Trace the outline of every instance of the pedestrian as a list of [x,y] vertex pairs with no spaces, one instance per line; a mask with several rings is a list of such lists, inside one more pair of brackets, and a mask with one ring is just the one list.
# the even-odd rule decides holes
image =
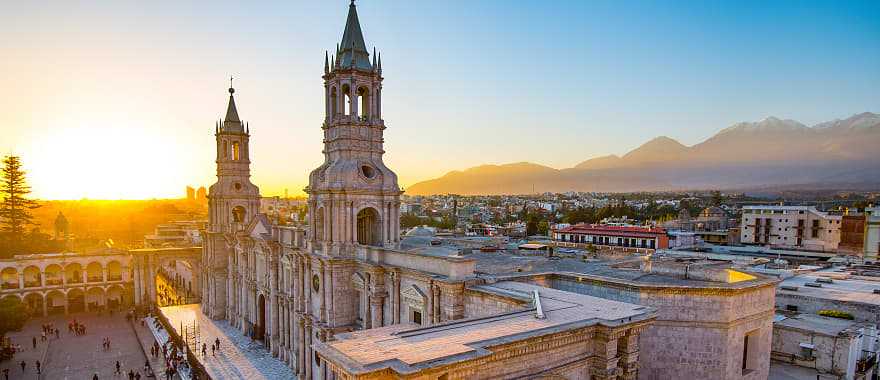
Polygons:
[[25,361],[21,361],[20,364],[22,371],[23,372],[24,372],[26,367],[26,363]]
[[207,347],[205,342],[204,344],[203,342],[202,349],[202,355],[205,356],[206,356]]
[[35,336],[31,338],[33,339],[32,340],[33,348],[36,349],[37,344],[37,340]]
[[121,374],[120,366],[121,368],[121,366],[119,361],[117,360],[115,365],[116,369],[115,373],[117,374]]
[[134,380],[134,373],[131,369],[128,373],[128,376],[129,380]]
[[53,330],[55,331],[56,339],[60,339],[60,329],[56,328]]
[[2,372],[3,372],[4,378],[4,380],[9,380],[9,370],[8,368],[4,368]]
[[139,371],[135,373],[134,379],[136,380],[140,380],[141,378],[140,372]]
[[99,380],[97,373],[95,373],[92,378],[92,380]]
[[39,360],[36,360],[35,365],[37,370],[37,374],[41,374],[41,364]]
[[216,356],[216,348],[214,344],[212,344],[211,348],[212,352],[212,356]]
[[215,337],[215,344],[218,350],[220,349],[220,341],[218,336],[216,339]]

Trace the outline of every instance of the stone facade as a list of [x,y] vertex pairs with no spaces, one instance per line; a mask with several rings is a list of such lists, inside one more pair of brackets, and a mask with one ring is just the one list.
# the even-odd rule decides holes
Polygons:
[[[677,284],[673,281],[651,284],[619,279],[572,273],[555,273],[543,275],[519,276],[520,280],[566,291],[654,307],[659,311],[655,324],[645,330],[641,337],[640,374],[639,379],[645,380],[678,378],[699,379],[764,379],[768,377],[775,290],[775,280],[746,281],[738,285],[703,281]],[[664,275],[673,275],[672,271],[666,269]],[[699,275],[712,278],[718,276]]]
[[25,303],[36,315],[65,314],[70,312],[103,310],[107,307],[119,307],[133,304],[133,294],[132,257],[127,251],[108,250],[84,254],[71,253],[18,255],[11,259],[0,260],[0,298],[14,297]]

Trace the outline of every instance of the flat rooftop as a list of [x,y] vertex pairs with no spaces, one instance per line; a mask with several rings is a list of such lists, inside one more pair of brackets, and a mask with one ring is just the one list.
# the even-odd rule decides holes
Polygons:
[[[874,294],[873,291],[880,288],[880,278],[876,281],[860,279],[840,279],[847,274],[828,270],[802,274],[787,278],[780,283],[780,288],[777,289],[777,294],[781,294],[806,296],[824,299],[880,305],[880,294]],[[833,283],[822,283],[822,288],[806,287],[805,283],[815,283],[817,278],[833,278]],[[781,286],[791,286],[798,287],[798,291],[783,290]]]
[[[476,269],[478,275],[504,277],[517,275],[546,274],[583,275],[587,277],[594,277],[601,278],[611,281],[624,282],[639,286],[661,287],[665,286],[703,288],[729,288],[734,289],[765,285],[777,282],[776,278],[753,274],[754,279],[736,282],[727,282],[703,280],[663,274],[645,272],[639,269],[638,263],[642,258],[636,257],[614,260],[598,260],[585,262],[579,259],[569,258],[517,255],[504,252],[475,252],[463,256],[476,259]],[[718,266],[733,266],[722,261],[717,261]]]
[[346,368],[350,373],[363,373],[389,367],[400,373],[411,373],[424,368],[477,358],[491,353],[487,348],[492,346],[548,334],[600,324],[607,326],[623,325],[653,318],[656,312],[653,308],[552,289],[519,282],[504,281],[493,284],[474,286],[473,290],[511,297],[531,297],[533,291],[538,290],[546,319],[537,319],[533,308],[486,317],[459,320],[429,327],[419,327],[413,324],[401,324],[337,335],[335,341],[315,344],[322,355]]
[[831,336],[837,336],[845,332],[854,331],[860,327],[869,325],[871,324],[837,318],[826,317],[814,314],[798,314],[794,316],[786,316],[778,315],[774,322],[774,326],[778,326]]

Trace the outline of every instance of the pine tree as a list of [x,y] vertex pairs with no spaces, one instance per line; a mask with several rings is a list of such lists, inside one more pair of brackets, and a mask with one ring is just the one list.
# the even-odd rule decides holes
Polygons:
[[3,198],[0,204],[0,229],[8,237],[10,245],[13,250],[21,249],[25,234],[29,225],[35,225],[31,211],[39,207],[36,201],[25,198],[31,191],[25,179],[25,172],[21,167],[20,157],[15,156],[8,156],[3,159],[2,180],[0,184],[0,194]]

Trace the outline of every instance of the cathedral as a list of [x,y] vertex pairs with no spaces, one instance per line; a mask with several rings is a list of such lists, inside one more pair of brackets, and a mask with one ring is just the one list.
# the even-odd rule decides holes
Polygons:
[[[261,344],[302,379],[488,379],[511,378],[574,379],[652,379],[668,373],[713,375],[706,378],[757,379],[767,374],[764,360],[746,361],[743,349],[715,350],[721,358],[705,368],[677,361],[641,359],[641,344],[650,348],[647,354],[660,358],[674,342],[652,326],[658,318],[658,308],[648,302],[657,299],[660,306],[680,292],[699,291],[701,295],[732,294],[719,302],[735,302],[773,288],[771,281],[730,279],[730,270],[708,267],[700,272],[642,258],[616,266],[584,264],[580,269],[550,267],[558,262],[547,260],[527,274],[503,256],[468,252],[451,244],[437,245],[400,232],[400,190],[395,173],[383,163],[385,122],[382,113],[382,61],[375,49],[367,49],[355,5],[351,2],[340,45],[324,58],[324,163],[310,173],[308,188],[308,221],[301,226],[279,225],[260,212],[260,189],[250,181],[250,129],[237,112],[234,88],[230,88],[226,116],[215,126],[217,181],[209,190],[209,222],[203,236],[201,285],[202,312],[214,320],[223,320]],[[732,342],[743,341],[742,334],[753,334],[742,344],[770,346],[764,317],[755,328],[725,328]],[[696,324],[679,334],[689,338],[703,333],[704,325]],[[687,339],[674,354],[690,353]],[[638,372],[644,364],[659,366],[657,371]],[[698,273],[706,279],[687,280]],[[750,313],[767,313],[763,310],[744,310]]]

